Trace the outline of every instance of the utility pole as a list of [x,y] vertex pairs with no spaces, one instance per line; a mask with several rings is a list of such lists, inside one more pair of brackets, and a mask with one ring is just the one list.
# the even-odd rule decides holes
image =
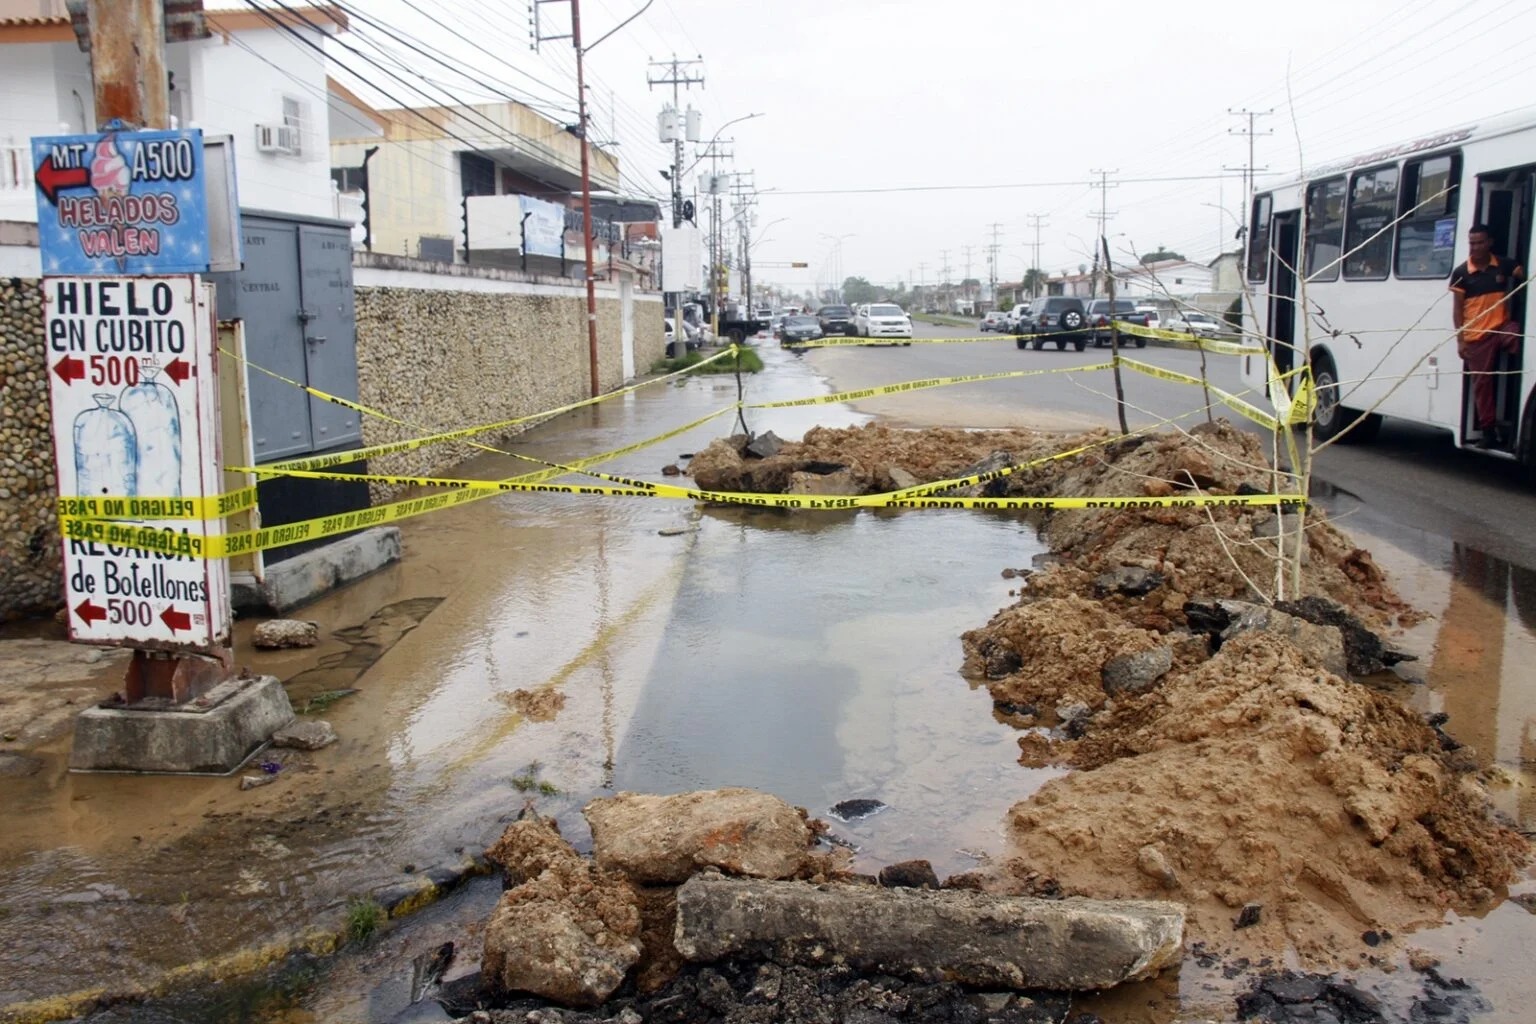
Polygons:
[[[1228,130],[1229,135],[1246,136],[1248,141],[1248,160],[1242,168],[1244,185],[1244,224],[1250,215],[1255,172],[1267,168],[1258,168],[1254,165],[1256,137],[1272,135],[1274,130],[1257,131],[1255,125],[1257,118],[1274,115],[1273,108],[1265,111],[1255,111],[1229,108],[1230,115],[1246,119],[1246,127]],[[1223,167],[1225,171],[1236,170],[1239,168]]]
[[961,292],[963,300],[968,297],[967,290],[969,287],[965,282],[972,279],[972,255],[975,247],[968,244],[962,246],[964,266],[964,272],[961,284]]
[[753,208],[756,204],[755,191],[755,183],[749,180],[755,172],[749,171],[737,173],[732,184],[735,214],[739,224],[739,240],[741,247],[741,260],[743,295],[750,318],[752,304],[750,258],[750,227]]
[[1002,226],[1000,222],[995,222],[990,225],[992,239],[988,248],[989,282],[992,306],[997,307],[997,295],[998,273],[997,262],[1000,246],[999,237]]
[[710,253],[709,287],[710,291],[710,314],[712,321],[712,329],[718,337],[719,316],[718,309],[720,299],[719,276],[723,261],[721,222],[721,209],[723,185],[719,169],[719,160],[733,158],[733,153],[722,151],[720,147],[733,143],[734,139],[722,140],[714,139],[708,144],[704,153],[697,155],[697,160],[709,159],[711,163],[708,193],[710,197],[711,218],[709,247]]
[[704,79],[702,72],[696,74],[689,71],[689,67],[703,64],[702,57],[691,60],[680,60],[674,55],[670,61],[649,61],[650,67],[667,69],[663,75],[651,76],[648,72],[647,81],[651,88],[661,85],[672,85],[673,101],[670,110],[663,112],[663,142],[671,141],[675,149],[671,176],[673,207],[673,228],[681,227],[683,219],[682,190],[684,140],[697,143],[699,134],[696,113],[690,108],[685,114],[681,107],[681,89],[697,84],[703,87]]
[[1098,236],[1101,243],[1095,247],[1094,262],[1094,274],[1090,286],[1090,297],[1096,297],[1099,277],[1099,266],[1101,252],[1104,258],[1103,273],[1107,279],[1112,273],[1107,242],[1107,224],[1116,214],[1107,210],[1107,195],[1109,190],[1119,186],[1109,182],[1109,176],[1119,174],[1118,170],[1109,171],[1095,170],[1090,172],[1099,177],[1098,183],[1090,183],[1090,187],[1100,189],[1101,199],[1099,214],[1090,216],[1098,221]]
[[1034,272],[1031,291],[1032,297],[1038,297],[1041,275],[1040,271],[1041,231],[1043,227],[1049,226],[1041,215],[1030,214],[1027,218],[1031,223],[1034,233],[1032,268]]
[[950,278],[951,268],[949,260],[950,250],[941,250],[941,277],[940,286],[943,297],[943,312],[950,313]]

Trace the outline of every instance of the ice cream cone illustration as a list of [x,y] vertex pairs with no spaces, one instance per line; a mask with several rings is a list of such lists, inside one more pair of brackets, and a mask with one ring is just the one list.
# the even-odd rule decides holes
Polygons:
[[114,195],[122,196],[128,193],[131,178],[129,167],[116,146],[115,135],[108,134],[97,143],[90,167],[91,185],[104,200]]

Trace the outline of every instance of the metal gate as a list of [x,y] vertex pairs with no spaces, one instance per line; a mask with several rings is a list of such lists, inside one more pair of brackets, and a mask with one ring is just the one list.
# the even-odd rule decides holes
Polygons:
[[[211,275],[217,286],[218,316],[244,321],[246,355],[251,363],[337,397],[358,399],[355,309],[349,224],[262,213],[242,214],[245,266],[238,272]],[[254,453],[258,464],[311,453],[361,446],[361,416],[348,408],[311,397],[296,387],[254,369],[247,374]],[[271,477],[259,480],[258,491],[262,525],[276,526],[368,507],[367,483]],[[266,551],[265,562],[274,563],[331,542],[333,538]],[[365,461],[334,467],[341,472],[367,472]]]
[[[314,388],[351,400],[357,400],[357,361],[349,225],[248,214],[243,217],[245,267],[239,272],[212,275],[217,285],[219,317],[244,320],[248,358],[252,363]],[[249,382],[254,452],[259,463],[361,443],[360,415],[342,406],[310,397],[294,386],[253,370]]]

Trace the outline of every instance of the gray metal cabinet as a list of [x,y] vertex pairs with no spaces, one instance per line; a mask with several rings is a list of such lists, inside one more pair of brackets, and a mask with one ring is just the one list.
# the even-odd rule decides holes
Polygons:
[[[238,272],[211,275],[218,288],[219,317],[244,320],[248,360],[257,365],[332,395],[351,400],[358,398],[354,299],[349,228],[343,224],[246,213],[242,220],[245,266]],[[361,442],[360,416],[348,408],[311,397],[296,387],[252,369],[248,379],[256,460],[261,463]]]

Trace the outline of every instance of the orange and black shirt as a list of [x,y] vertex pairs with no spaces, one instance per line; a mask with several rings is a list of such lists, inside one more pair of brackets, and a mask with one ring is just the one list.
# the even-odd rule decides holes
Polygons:
[[1497,256],[1490,256],[1488,263],[1482,268],[1475,268],[1469,260],[1459,265],[1452,273],[1449,288],[1464,294],[1463,317],[1463,329],[1467,341],[1481,340],[1509,319],[1506,301],[1509,293],[1524,275],[1523,268]]

